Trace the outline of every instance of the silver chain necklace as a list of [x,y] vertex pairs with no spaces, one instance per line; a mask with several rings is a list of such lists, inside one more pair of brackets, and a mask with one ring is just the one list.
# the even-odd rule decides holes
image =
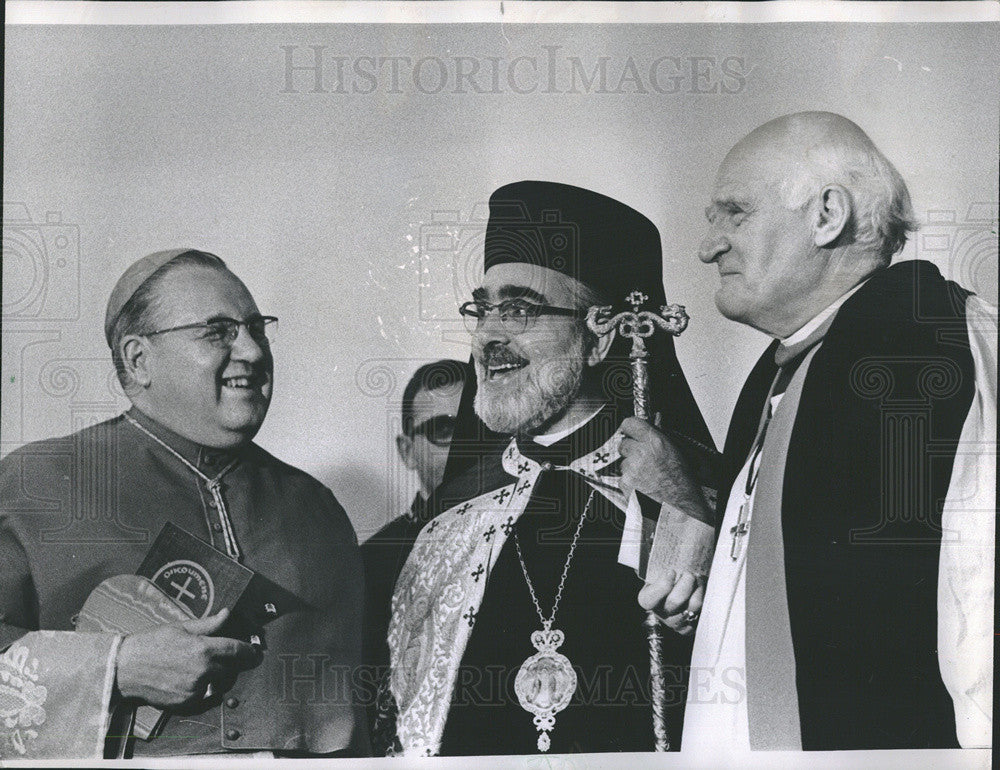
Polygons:
[[240,560],[241,554],[233,530],[232,525],[220,488],[222,478],[238,463],[238,459],[234,459],[217,474],[214,478],[210,478],[173,448],[126,413],[124,417],[130,424],[148,436],[174,456],[205,483],[216,505],[219,515],[227,554],[235,560]]
[[558,585],[550,617],[546,619],[529,576],[515,529],[514,540],[519,561],[533,603],[543,628],[531,634],[531,641],[537,652],[525,660],[521,665],[515,679],[514,689],[522,708],[534,715],[534,723],[539,733],[537,744],[539,751],[544,752],[550,748],[551,742],[549,733],[554,729],[556,714],[566,708],[576,690],[577,676],[568,658],[557,651],[566,638],[561,630],[552,628],[560,602],[568,572],[586,516],[596,491],[591,489],[590,495],[580,517]]

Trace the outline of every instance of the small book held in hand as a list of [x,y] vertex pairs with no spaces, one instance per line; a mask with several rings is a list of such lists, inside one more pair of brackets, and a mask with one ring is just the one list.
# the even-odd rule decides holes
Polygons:
[[224,608],[235,610],[254,577],[254,572],[173,523],[167,522],[157,537],[136,573],[147,578],[195,618],[206,617]]

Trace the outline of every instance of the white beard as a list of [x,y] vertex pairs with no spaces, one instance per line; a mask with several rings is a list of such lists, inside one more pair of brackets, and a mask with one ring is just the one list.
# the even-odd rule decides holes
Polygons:
[[503,383],[494,383],[487,379],[485,368],[477,359],[476,366],[478,386],[474,404],[476,413],[486,426],[496,432],[509,435],[531,432],[566,410],[578,395],[583,378],[585,347],[585,339],[580,334],[563,356],[539,363],[534,362]]

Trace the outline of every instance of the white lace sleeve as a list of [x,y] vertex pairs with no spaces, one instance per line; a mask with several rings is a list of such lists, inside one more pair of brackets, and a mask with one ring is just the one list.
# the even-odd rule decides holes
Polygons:
[[108,726],[117,652],[122,637],[112,634],[59,631],[34,631],[16,640],[0,657],[0,759],[26,759],[102,758]]

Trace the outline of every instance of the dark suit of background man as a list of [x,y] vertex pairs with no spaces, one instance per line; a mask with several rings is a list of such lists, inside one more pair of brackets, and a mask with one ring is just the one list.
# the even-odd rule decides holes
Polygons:
[[[252,442],[268,411],[273,381],[271,338],[276,319],[261,315],[246,286],[215,255],[185,249],[148,255],[131,266],[117,283],[108,302],[105,333],[122,385],[133,406],[126,414],[68,436],[23,446],[0,461],[0,669],[4,721],[0,722],[0,754],[4,757],[101,757],[111,709],[124,702],[168,708],[170,715],[160,737],[130,745],[136,756],[263,752],[308,755],[367,750],[364,721],[343,691],[324,687],[324,671],[339,677],[360,663],[362,590],[361,564],[353,527],[331,492],[312,477],[279,461]],[[107,577],[135,572],[164,523],[174,523],[295,595],[302,607],[281,613],[262,630],[263,653],[242,640],[223,637],[226,612],[129,635],[74,632],[74,618],[90,592]]]
[[[773,120],[752,132],[731,150],[720,167],[707,213],[709,228],[698,256],[720,272],[716,303],[723,315],[776,338],[749,375],[735,409],[725,445],[727,480],[719,492],[721,528],[695,641],[683,750],[701,756],[743,749],[860,749],[989,746],[992,732],[992,640],[996,401],[996,311],[923,261],[890,262],[915,226],[908,190],[900,175],[858,126],[837,114],[801,113]],[[669,440],[647,427],[642,438],[649,457],[659,454],[661,466],[677,468]],[[643,471],[650,480],[661,476],[652,460]]]

